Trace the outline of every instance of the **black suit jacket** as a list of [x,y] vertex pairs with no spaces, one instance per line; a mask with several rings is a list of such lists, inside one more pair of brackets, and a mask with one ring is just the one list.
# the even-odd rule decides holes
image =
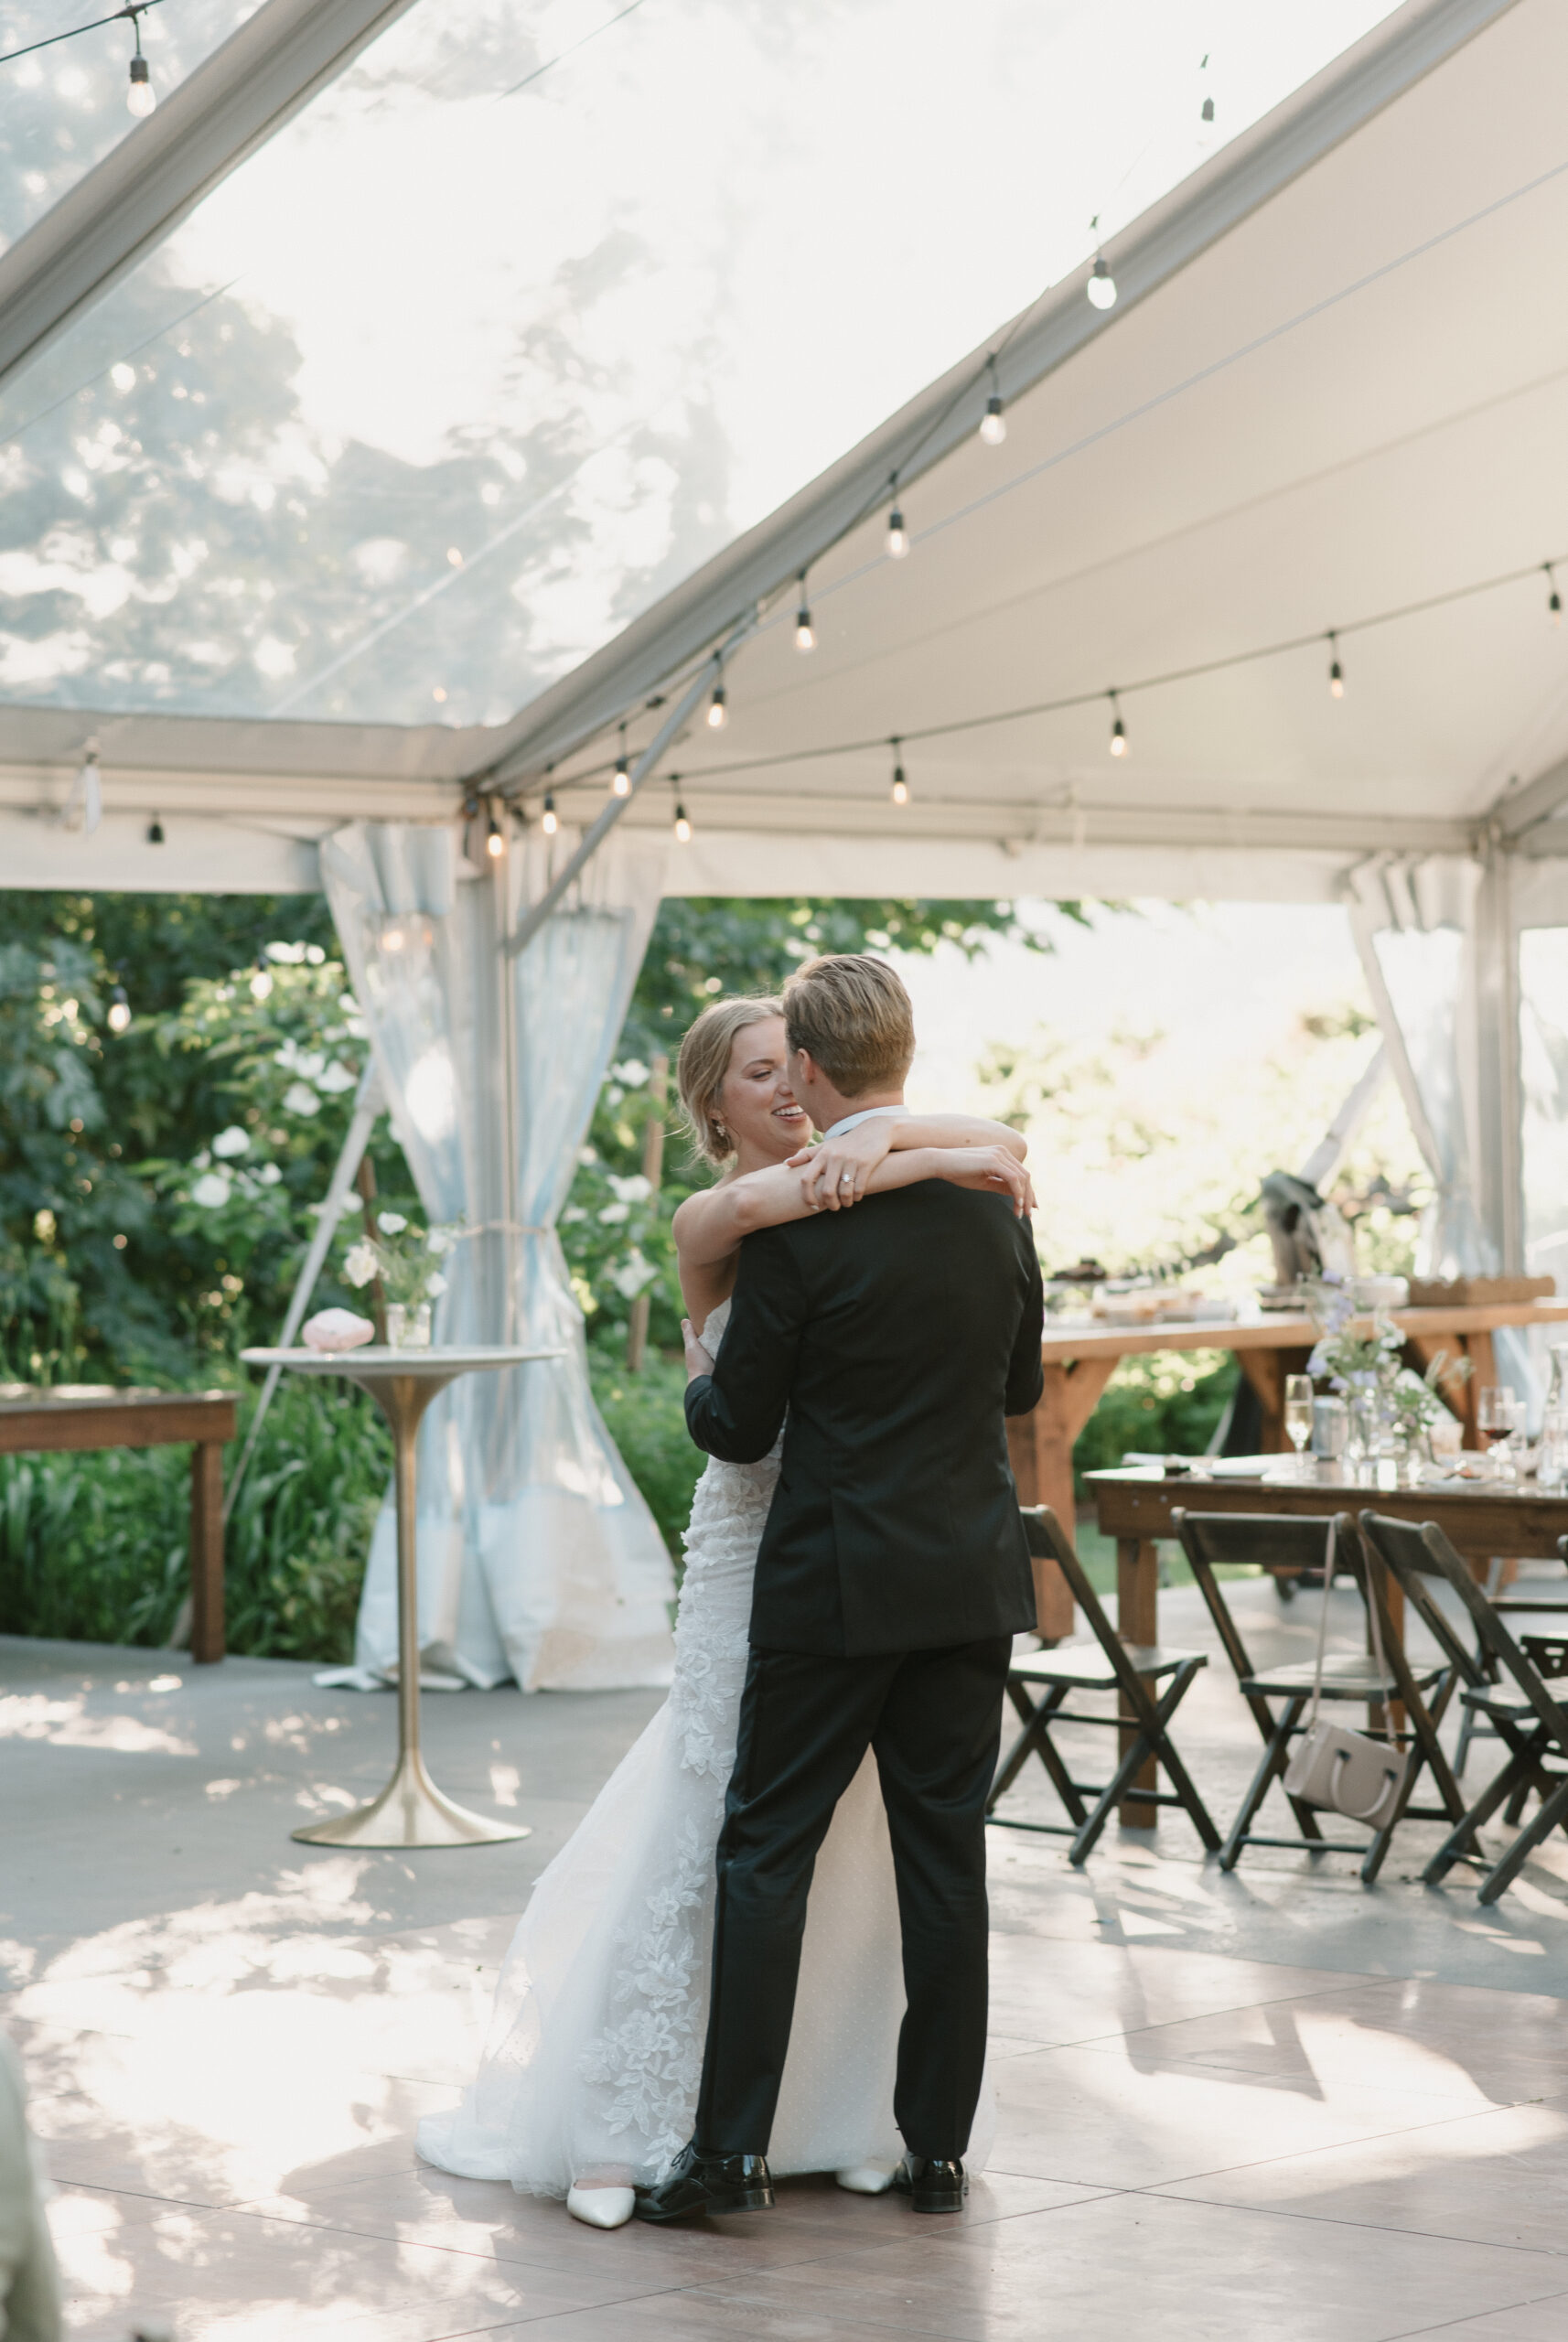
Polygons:
[[948,1646],[1031,1628],[1036,1614],[1026,1542],[1007,1456],[1004,1416],[1030,1410],[1041,1395],[1042,1284],[1033,1236],[1004,1199],[933,1181],[867,1198],[852,1209],[754,1233],[744,1240],[731,1316],[714,1373],[688,1385],[685,1414],[695,1444],[725,1461],[753,1462],[768,1455],[788,1413],[781,1469],[757,1563],[750,1639],[759,1649],[867,1657]]

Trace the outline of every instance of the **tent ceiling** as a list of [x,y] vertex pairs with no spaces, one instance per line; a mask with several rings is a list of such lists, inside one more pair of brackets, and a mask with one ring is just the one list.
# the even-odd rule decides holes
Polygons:
[[[1492,803],[1520,775],[1530,852],[1555,850],[1556,766],[1568,788],[1568,635],[1548,624],[1542,562],[1568,552],[1568,488],[1557,456],[1568,424],[1568,317],[1552,295],[1568,232],[1568,155],[1555,98],[1568,73],[1568,21],[1553,0],[1441,2],[1399,14],[1108,247],[1124,297],[1094,331],[1077,277],[1033,311],[1004,361],[1008,439],[994,449],[973,435],[985,386],[961,368],[974,413],[901,496],[915,543],[908,561],[887,561],[877,510],[812,565],[809,590],[820,646],[808,659],[793,649],[794,587],[786,585],[728,675],[728,730],[696,729],[671,753],[698,837],[679,867],[683,886],[988,892],[1328,893],[1361,854],[1471,850]],[[113,805],[142,807],[177,768],[212,812],[272,767],[311,781],[318,817],[380,771],[386,813],[466,773],[499,773],[536,807],[544,756],[568,822],[598,810],[616,736],[590,729],[641,699],[736,613],[737,582],[773,587],[864,500],[887,456],[950,402],[940,383],[820,482],[671,595],[509,727],[411,731],[324,725],[97,719]],[[89,728],[83,715],[34,710],[6,791],[16,802]],[[660,785],[633,802],[632,824],[668,826],[671,800]],[[1133,753],[1108,757],[1111,688],[1118,688]],[[1328,697],[1326,630],[1338,628],[1347,694]],[[887,799],[895,735],[913,795],[904,809]],[[972,723],[1063,701],[1055,712]]]
[[[1543,561],[1568,553],[1568,488],[1557,453],[1568,430],[1568,316],[1552,295],[1568,243],[1568,155],[1554,94],[1568,73],[1568,18],[1548,0],[1522,0],[1083,346],[1009,409],[1006,446],[985,448],[971,433],[903,502],[915,541],[907,561],[886,560],[878,511],[812,571],[810,596],[821,647],[800,658],[787,596],[730,674],[728,730],[694,733],[674,751],[683,799],[700,828],[844,833],[1142,843],[1460,846],[1513,775],[1534,776],[1568,755],[1568,637],[1549,623]],[[1109,757],[1110,700],[970,730],[940,727],[1119,686],[1132,754]],[[1305,637],[1310,647],[1153,689],[1142,682]],[[1359,622],[1521,570],[1520,581],[1360,631]],[[890,736],[900,736],[913,803],[889,805]],[[1346,696],[1326,692],[1328,628],[1339,628]],[[602,788],[603,742],[580,759]]]
[[[8,491],[0,532],[0,692],[12,702],[227,716],[500,725],[793,491],[1083,253],[1090,210],[1129,218],[1201,159],[1199,51],[1218,48],[1222,134],[1230,137],[1384,11],[1385,0],[1327,0],[1259,34],[1246,0],[1133,0],[1134,53],[1090,0],[1038,10],[979,0],[956,22],[944,0],[872,0],[779,10],[691,0],[618,9],[611,0],[429,0],[409,9],[18,378],[0,403]],[[28,347],[89,279],[98,284],[189,191],[163,186],[165,167],[218,171],[231,156],[249,83],[220,92],[225,60],[289,23],[326,42],[390,12],[370,0],[270,0],[170,103],[196,116],[171,142],[156,115],[0,263],[16,280],[0,323]]]

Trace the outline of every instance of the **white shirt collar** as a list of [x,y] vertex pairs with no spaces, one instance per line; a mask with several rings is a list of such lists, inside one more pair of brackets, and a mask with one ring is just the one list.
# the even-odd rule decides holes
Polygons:
[[825,1138],[835,1138],[844,1134],[867,1120],[879,1117],[906,1118],[911,1111],[905,1105],[884,1105],[854,1112],[841,1119],[823,1133]]

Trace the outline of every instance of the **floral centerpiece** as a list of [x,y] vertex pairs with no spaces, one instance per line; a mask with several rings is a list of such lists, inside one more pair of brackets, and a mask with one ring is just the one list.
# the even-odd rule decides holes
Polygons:
[[1409,1462],[1423,1454],[1430,1457],[1430,1432],[1447,1412],[1440,1387],[1445,1377],[1463,1381],[1472,1373],[1471,1361],[1439,1351],[1421,1376],[1402,1364],[1405,1337],[1384,1307],[1373,1311],[1369,1334],[1354,1331],[1357,1312],[1350,1286],[1342,1279],[1325,1274],[1306,1286],[1307,1305],[1320,1334],[1307,1362],[1307,1371],[1345,1398],[1350,1413],[1351,1451],[1358,1458],[1376,1454],[1386,1445]]
[[387,1338],[392,1347],[427,1348],[431,1339],[431,1305],[447,1288],[440,1264],[456,1241],[458,1230],[453,1226],[435,1226],[425,1231],[393,1211],[380,1215],[375,1239],[362,1235],[349,1250],[342,1271],[348,1283],[360,1290],[379,1280],[387,1303]]

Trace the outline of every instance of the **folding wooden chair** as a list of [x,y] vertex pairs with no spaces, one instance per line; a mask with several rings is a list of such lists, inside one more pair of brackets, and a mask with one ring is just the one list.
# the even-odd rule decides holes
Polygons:
[[[1568,1614],[1568,1593],[1500,1592],[1495,1582],[1501,1569],[1501,1561],[1494,1561],[1489,1571],[1485,1591],[1499,1617]],[[1498,1737],[1493,1727],[1486,1721],[1477,1706],[1465,1706],[1454,1764],[1455,1778],[1463,1778],[1470,1746],[1476,1738]],[[1498,1681],[1494,1668],[1478,1649],[1477,1653],[1493,1683]],[[1568,1536],[1558,1540],[1559,1557],[1568,1563]],[[1510,1811],[1508,1819],[1517,1821],[1518,1814]]]
[[[1208,1852],[1219,1851],[1218,1832],[1169,1735],[1169,1721],[1208,1659],[1206,1653],[1124,1645],[1111,1623],[1053,1510],[1040,1507],[1022,1510],[1031,1552],[1056,1560],[1094,1637],[1094,1644],[1078,1641],[1014,1659],[1007,1691],[1025,1728],[999,1767],[986,1807],[987,1818],[998,1826],[1073,1837],[1070,1862],[1081,1865],[1101,1834],[1116,1805],[1123,1799],[1180,1808],[1188,1813]],[[1051,1735],[1053,1725],[1069,1722],[1123,1729],[1128,1737],[1112,1778],[1103,1785],[1077,1781]],[[1071,1819],[1067,1824],[1024,1821],[994,1812],[997,1802],[1014,1784],[1031,1753],[1038,1756]],[[1115,1713],[1073,1711],[1065,1704],[1073,1694],[1118,1692]],[[1151,1757],[1163,1767],[1174,1788],[1169,1791],[1134,1787],[1137,1775]]]
[[[1351,1516],[1212,1515],[1174,1509],[1171,1519],[1265,1747],[1220,1854],[1221,1869],[1233,1869],[1247,1845],[1360,1854],[1362,1884],[1375,1882],[1399,1823],[1405,1819],[1459,1820],[1464,1803],[1437,1735],[1458,1679],[1450,1665],[1412,1671],[1378,1590],[1368,1585],[1369,1577]],[[1245,1563],[1294,1570],[1324,1584],[1331,1528],[1335,1529],[1336,1574],[1351,1574],[1365,1600],[1378,1598],[1386,1673],[1366,1651],[1326,1652],[1321,1695],[1324,1702],[1379,1703],[1386,1720],[1391,1701],[1403,1704],[1408,1728],[1391,1737],[1411,1756],[1393,1817],[1366,1842],[1329,1841],[1323,1833],[1317,1810],[1294,1797],[1287,1798],[1300,1834],[1284,1836],[1251,1828],[1273,1780],[1283,1778],[1294,1741],[1304,1730],[1316,1673],[1315,1660],[1290,1661],[1270,1669],[1254,1666],[1216,1576],[1217,1564]],[[1430,1769],[1443,1802],[1439,1808],[1413,1806],[1411,1799],[1421,1772]]]
[[[1477,1894],[1484,1906],[1496,1901],[1514,1879],[1529,1853],[1559,1825],[1568,1829],[1568,1771],[1553,1770],[1545,1758],[1568,1767],[1568,1714],[1547,1688],[1549,1676],[1568,1674],[1568,1638],[1515,1637],[1438,1524],[1399,1521],[1367,1511],[1360,1516],[1363,1535],[1463,1678],[1462,1703],[1483,1713],[1509,1753],[1498,1774],[1459,1820],[1422,1875],[1425,1884],[1437,1884],[1459,1860],[1485,1864],[1477,1832],[1502,1807],[1516,1820],[1532,1789],[1541,1804],[1487,1876]],[[1477,1655],[1471,1653],[1432,1591],[1434,1580],[1448,1583],[1477,1634]],[[1502,1687],[1505,1677],[1513,1683],[1517,1698]]]

